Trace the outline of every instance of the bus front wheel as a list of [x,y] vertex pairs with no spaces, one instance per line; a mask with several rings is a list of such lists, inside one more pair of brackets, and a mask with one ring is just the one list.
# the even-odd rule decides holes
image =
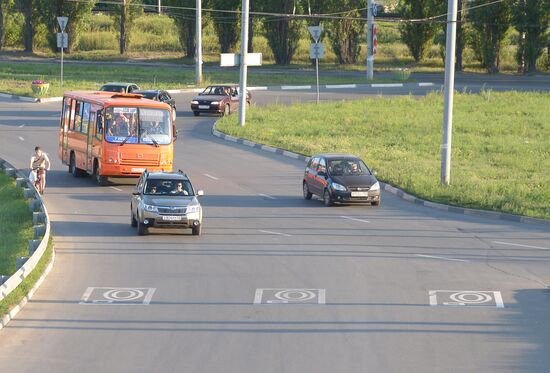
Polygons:
[[100,186],[104,186],[108,184],[108,177],[100,175],[100,170],[98,164],[96,160],[94,167],[94,174],[93,174],[97,184]]

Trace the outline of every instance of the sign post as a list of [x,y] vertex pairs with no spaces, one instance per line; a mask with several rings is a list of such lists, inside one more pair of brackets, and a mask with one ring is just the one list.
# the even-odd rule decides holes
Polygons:
[[64,17],[60,16],[56,18],[61,29],[61,33],[57,33],[57,45],[61,50],[61,86],[63,86],[63,66],[64,48],[68,48],[68,34],[64,32],[68,22],[68,17]]
[[315,42],[310,45],[310,58],[312,59],[314,58],[316,62],[316,87],[317,97],[316,101],[318,105],[320,101],[319,80],[319,58],[324,58],[324,47],[322,43],[318,43],[322,32],[322,28],[319,24],[319,26],[309,26],[308,29],[311,35]]

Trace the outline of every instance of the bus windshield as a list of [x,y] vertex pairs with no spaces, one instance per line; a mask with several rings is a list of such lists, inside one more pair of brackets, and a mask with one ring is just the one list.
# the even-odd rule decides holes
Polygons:
[[137,107],[108,107],[105,112],[105,140],[112,143],[120,143],[165,144],[170,144],[172,136],[168,110],[160,109]]

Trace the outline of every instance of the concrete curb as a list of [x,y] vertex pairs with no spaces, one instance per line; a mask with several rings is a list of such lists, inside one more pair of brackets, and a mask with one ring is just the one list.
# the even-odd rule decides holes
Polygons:
[[[18,258],[17,264],[18,268],[16,272],[10,276],[7,280],[0,284],[0,301],[6,297],[23,282],[23,281],[34,269],[48,247],[50,236],[50,219],[46,208],[41,197],[32,184],[28,181],[27,176],[23,171],[18,171],[9,163],[0,158],[0,168],[4,170],[7,175],[16,178],[16,186],[24,188],[25,198],[31,198],[30,208],[33,213],[33,220],[35,235],[34,240],[30,240],[28,245],[29,249],[29,257]],[[0,315],[0,330],[7,325],[10,320],[23,308],[43,282],[45,278],[53,266],[55,255],[52,251],[52,259],[48,265],[44,272],[21,302],[10,310],[7,315]]]
[[[328,89],[347,89],[370,88],[388,88],[419,87],[432,87],[437,85],[431,82],[422,82],[420,83],[403,83],[353,84],[331,84],[321,85],[321,88]],[[250,91],[269,91],[292,90],[315,90],[315,85],[278,85],[276,86],[268,86],[246,87]],[[0,93],[0,97],[12,99],[27,102],[40,103],[61,102],[63,97],[36,98],[25,96],[20,96],[4,93]],[[167,92],[172,94],[179,93],[188,93],[192,92],[197,93],[203,92],[204,88],[187,88],[183,89],[168,89]]]
[[[541,225],[550,226],[550,220],[541,219],[518,215],[493,211],[466,208],[427,201],[407,193],[402,190],[384,182],[380,182],[382,189],[399,197],[409,202],[442,211],[474,216],[520,223]],[[254,148],[273,153],[279,154],[286,157],[302,160],[305,162],[309,161],[310,157],[302,154],[296,153],[280,148],[276,148],[241,138],[234,137],[221,132],[216,129],[217,121],[212,128],[213,135],[224,140],[248,146]]]

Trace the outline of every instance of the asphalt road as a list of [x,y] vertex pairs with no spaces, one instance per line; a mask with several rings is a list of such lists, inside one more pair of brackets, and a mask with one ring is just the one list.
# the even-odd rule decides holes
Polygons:
[[[209,134],[216,117],[193,117],[187,110],[188,94],[177,95],[180,110],[177,125],[181,133],[176,145],[175,165],[188,173],[196,187],[204,190],[204,236],[194,237],[188,232],[160,234],[138,237],[129,223],[130,183],[97,188],[89,178],[74,179],[57,159],[57,135],[59,104],[32,104],[0,100],[0,155],[18,167],[25,167],[36,143],[43,146],[53,161],[53,170],[49,173],[46,201],[52,219],[57,257],[55,267],[33,299],[0,334],[0,371],[5,372],[353,372],[550,372],[550,228],[434,211],[383,193],[382,207],[352,206],[323,207],[321,201],[304,201],[301,196],[302,162],[216,139]],[[258,92],[254,94],[260,104],[277,99],[281,103],[315,96],[286,92]],[[140,296],[138,290],[151,296],[149,305],[128,305],[91,303],[118,297]],[[332,98],[355,98],[358,94],[333,93]],[[280,303],[299,298],[312,298],[306,303]],[[137,291],[116,293],[116,288],[133,288]],[[504,307],[496,307],[500,294]],[[302,293],[286,289],[311,289]]]

